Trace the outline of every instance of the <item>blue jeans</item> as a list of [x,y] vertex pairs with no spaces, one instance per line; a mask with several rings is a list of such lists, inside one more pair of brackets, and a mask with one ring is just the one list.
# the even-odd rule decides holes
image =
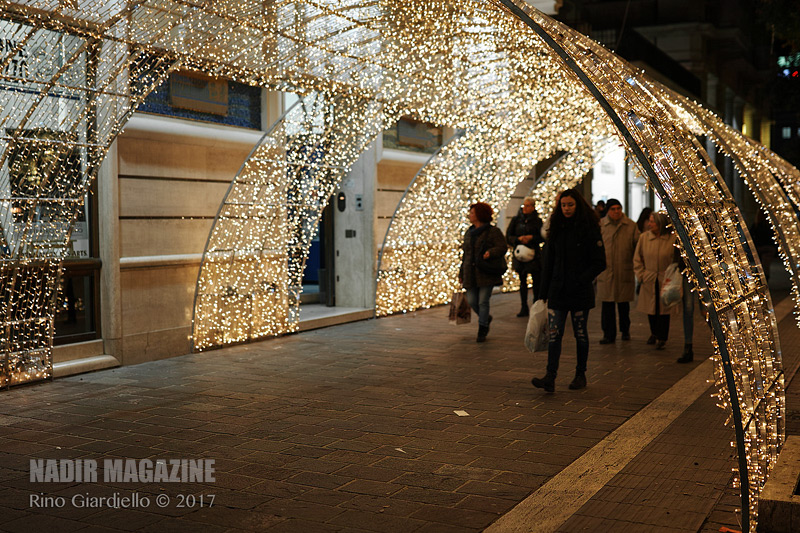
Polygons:
[[489,320],[490,306],[489,302],[493,289],[492,285],[487,287],[475,287],[466,289],[466,295],[468,303],[472,309],[478,316],[478,322],[480,326],[489,326]]
[[589,345],[587,323],[589,310],[571,311],[548,309],[549,337],[547,373],[556,376],[558,370],[565,324],[568,313],[571,313],[572,325],[576,341],[577,353],[577,361],[576,372],[585,373],[587,368]]

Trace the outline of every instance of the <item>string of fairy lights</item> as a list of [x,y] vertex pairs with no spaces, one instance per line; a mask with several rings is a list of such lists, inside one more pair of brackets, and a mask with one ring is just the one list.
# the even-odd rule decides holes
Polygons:
[[193,327],[193,341],[196,350],[296,331],[299,321],[299,307],[305,261],[323,209],[349,167],[383,128],[387,108],[371,100],[313,92],[300,99],[262,139],[229,189],[210,234],[198,280]]
[[[0,9],[11,16],[0,21],[5,43],[0,70],[0,154],[0,288],[2,292],[0,348],[0,387],[46,378],[52,376],[52,347],[55,313],[61,305],[62,261],[70,249],[70,234],[75,220],[82,209],[90,184],[110,144],[134,107],[174,63],[164,57],[149,57],[143,61],[140,47],[118,42],[104,42],[100,35],[84,32],[67,33],[54,19],[39,11],[30,12],[18,4],[4,1]],[[112,26],[125,17],[108,4],[80,15],[92,16]],[[73,15],[74,11],[63,5],[52,12],[55,17]]]
[[707,135],[717,148],[729,157],[766,215],[775,233],[778,250],[787,271],[791,274],[792,290],[796,308],[800,308],[800,265],[790,259],[800,253],[800,220],[795,215],[796,209],[800,204],[796,195],[787,193],[780,181],[791,182],[799,176],[793,166],[795,176],[784,172],[778,156],[726,124],[721,119],[698,104],[674,93],[666,91],[662,87],[654,86],[653,90],[662,92],[665,99],[672,102],[679,112],[687,113],[686,123],[691,125],[693,132],[699,135]]
[[[2,272],[3,367],[0,386],[50,376],[54,312],[61,263],[69,242],[70,229],[105,152],[140,99],[179,65],[251,84],[299,92],[303,100],[266,134],[231,185],[209,237],[198,281],[193,328],[194,347],[201,349],[295,331],[303,267],[320,213],[347,170],[386,124],[403,115],[465,131],[425,166],[399,206],[383,247],[382,267],[377,274],[376,311],[384,315],[445,303],[454,289],[468,204],[486,200],[499,211],[534,165],[560,150],[570,152],[532,192],[544,212],[558,191],[578,183],[608,137],[622,135],[641,176],[649,176],[685,231],[682,253],[694,267],[689,276],[714,317],[719,405],[742,416],[742,481],[750,497],[746,516],[755,528],[757,496],[783,442],[783,386],[779,343],[768,291],[741,216],[695,133],[703,130],[733,160],[770,215],[786,266],[800,244],[795,207],[800,206],[800,172],[723,124],[714,115],[648,81],[644,75],[592,41],[514,0],[552,40],[550,45],[508,12],[500,0],[383,0],[367,2],[334,0],[207,2],[148,0],[133,2],[65,2],[32,10],[26,3],[1,0],[0,27],[10,36],[0,68],[0,121],[6,132],[0,139],[0,268]],[[611,118],[551,44],[562,49],[615,111]],[[724,372],[723,359],[729,360],[733,372]],[[796,300],[799,274],[793,270]]]
[[[687,109],[678,110],[639,72],[594,42],[524,6],[517,5],[568,55],[610,106],[629,139],[629,152],[640,148],[658,184],[662,199],[682,227],[682,255],[693,268],[687,272],[693,285],[699,289],[701,300],[708,308],[715,339],[715,381],[720,405],[728,411],[738,436],[734,444],[740,457],[737,482],[741,483],[744,504],[743,519],[745,530],[757,524],[757,498],[783,442],[784,391],[782,369],[776,323],[764,276],[742,218],[720,176],[692,131],[698,119],[686,121]],[[762,186],[770,184],[769,172],[756,176]],[[642,166],[645,160],[631,157],[643,175],[649,175]]]

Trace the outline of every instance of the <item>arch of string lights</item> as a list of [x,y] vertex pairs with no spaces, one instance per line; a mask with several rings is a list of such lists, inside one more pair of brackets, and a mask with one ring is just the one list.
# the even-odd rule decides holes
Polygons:
[[263,136],[230,186],[210,233],[198,278],[193,325],[193,341],[196,350],[295,331],[299,322],[299,307],[305,261],[323,209],[347,170],[381,130],[386,108],[378,102],[351,96],[328,96],[313,91],[302,98]]
[[[754,531],[757,520],[757,499],[784,439],[785,400],[782,364],[774,312],[762,269],[740,213],[718,173],[691,128],[690,111],[666,97],[666,90],[658,87],[635,69],[596,43],[513,0],[497,0],[543,39],[607,112],[634,162],[658,193],[672,219],[679,237],[682,254],[690,268],[687,273],[708,313],[708,319],[714,334],[717,394],[721,406],[729,411],[736,438],[733,444],[737,451],[739,466],[736,481],[741,487],[743,528]],[[748,179],[763,184],[755,190],[760,194],[775,182],[775,177],[785,166],[779,165],[774,171],[748,175]],[[721,137],[731,137],[731,144],[740,140],[718,126],[712,133],[721,146]],[[780,235],[798,238],[795,229],[784,226]],[[760,162],[769,158],[755,157]]]
[[73,223],[84,203],[88,188],[109,146],[136,106],[175,63],[166,55],[150,55],[144,45],[102,38],[103,32],[125,21],[129,14],[120,9],[103,13],[82,13],[75,31],[65,32],[69,14],[34,10],[35,6],[3,2],[0,19],[3,47],[0,62],[0,249],[0,387],[50,377],[52,370],[53,319],[59,296],[61,262],[67,252]]
[[784,439],[783,375],[775,320],[764,276],[739,212],[696,135],[702,131],[731,157],[768,212],[797,289],[798,274],[788,261],[800,244],[795,208],[800,206],[797,170],[720,122],[713,114],[651,82],[645,76],[591,40],[529,8],[522,0],[374,0],[256,0],[192,2],[181,0],[33,0],[16,2],[0,0],[0,25],[6,36],[0,72],[1,165],[0,196],[2,310],[2,385],[49,377],[59,271],[76,213],[108,147],[138,102],[178,66],[303,95],[303,100],[266,134],[233,182],[210,235],[198,283],[193,334],[198,349],[288,332],[295,329],[298,282],[318,214],[348,167],[385,125],[405,114],[463,131],[424,168],[403,200],[384,246],[375,307],[383,314],[445,302],[452,287],[467,205],[480,199],[501,208],[533,164],[563,150],[571,155],[533,190],[544,206],[557,191],[578,181],[606,138],[616,136],[665,204],[676,227],[693,284],[707,310],[715,341],[716,381],[720,405],[729,411],[736,436],[745,529],[756,527],[756,500]]

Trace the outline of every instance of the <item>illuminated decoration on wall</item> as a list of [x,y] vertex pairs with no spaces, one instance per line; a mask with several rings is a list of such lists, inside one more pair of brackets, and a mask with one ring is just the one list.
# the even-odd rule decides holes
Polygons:
[[[70,34],[63,31],[69,23],[31,13],[29,17],[23,16],[0,20],[3,59],[0,70],[0,242],[0,387],[47,378],[52,375],[52,344],[58,285],[62,261],[70,251],[70,233],[84,202],[88,188],[109,146],[135,106],[169,70],[173,62],[167,58],[149,56],[140,46],[108,41],[83,30]],[[109,11],[102,17],[110,27],[120,20],[121,12]],[[5,13],[14,6],[5,5]]]
[[[198,284],[194,326],[195,346],[205,348],[294,330],[297,295],[307,248],[323,205],[345,172],[380,130],[402,115],[465,132],[441,150],[418,176],[400,208],[384,247],[375,307],[381,315],[445,302],[453,286],[468,204],[485,200],[499,210],[535,164],[562,149],[576,155],[574,171],[553,172],[541,192],[543,198],[568,185],[581,170],[580,155],[613,134],[626,146],[630,159],[663,200],[679,233],[683,252],[714,332],[719,403],[730,411],[735,431],[746,529],[755,528],[757,498],[783,441],[784,391],[777,328],[762,271],[737,207],[693,132],[704,129],[692,111],[669,98],[645,76],[591,40],[527,7],[521,0],[376,0],[221,1],[192,3],[174,0],[39,2],[0,1],[0,29],[14,45],[4,48],[0,90],[3,164],[0,168],[0,224],[2,228],[3,383],[17,383],[49,375],[55,283],[75,214],[107,148],[137,102],[176,66],[254,85],[298,92],[311,113],[290,114],[265,136],[232,185],[211,233]],[[741,160],[754,158],[751,186],[769,186],[765,165],[797,206],[796,171],[767,152],[736,152],[737,142],[720,130],[719,136]],[[795,223],[783,209],[771,218],[786,240],[784,254],[793,253]],[[72,162],[79,153],[80,173]]]
[[213,225],[205,251],[198,279],[193,326],[193,342],[196,350],[287,333],[297,329],[303,269],[323,209],[347,170],[382,129],[385,122],[383,106],[373,101],[343,96],[329,97],[321,93],[311,93],[297,102],[262,138],[231,185]]

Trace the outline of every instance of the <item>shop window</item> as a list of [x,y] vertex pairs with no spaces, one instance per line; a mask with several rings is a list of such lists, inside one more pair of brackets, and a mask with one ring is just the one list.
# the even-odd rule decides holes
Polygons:
[[98,257],[96,238],[96,214],[93,195],[87,195],[83,206],[79,213],[72,232],[61,278],[59,282],[59,290],[54,321],[55,331],[54,343],[58,345],[95,339],[99,337],[99,284],[101,263]]
[[[98,299],[100,263],[96,251],[93,204],[88,194],[78,211],[67,249],[63,251],[63,243],[60,239],[61,229],[52,225],[52,220],[62,220],[71,210],[71,202],[61,203],[59,199],[72,197],[75,191],[83,189],[84,171],[83,157],[76,134],[44,128],[34,128],[20,132],[7,132],[10,137],[15,133],[17,140],[13,141],[8,151],[9,184],[14,223],[8,230],[14,232],[30,231],[37,246],[44,248],[57,248],[64,256],[54,320],[55,331],[54,344],[61,344],[97,339]],[[21,237],[13,234],[7,236],[13,241]]]

